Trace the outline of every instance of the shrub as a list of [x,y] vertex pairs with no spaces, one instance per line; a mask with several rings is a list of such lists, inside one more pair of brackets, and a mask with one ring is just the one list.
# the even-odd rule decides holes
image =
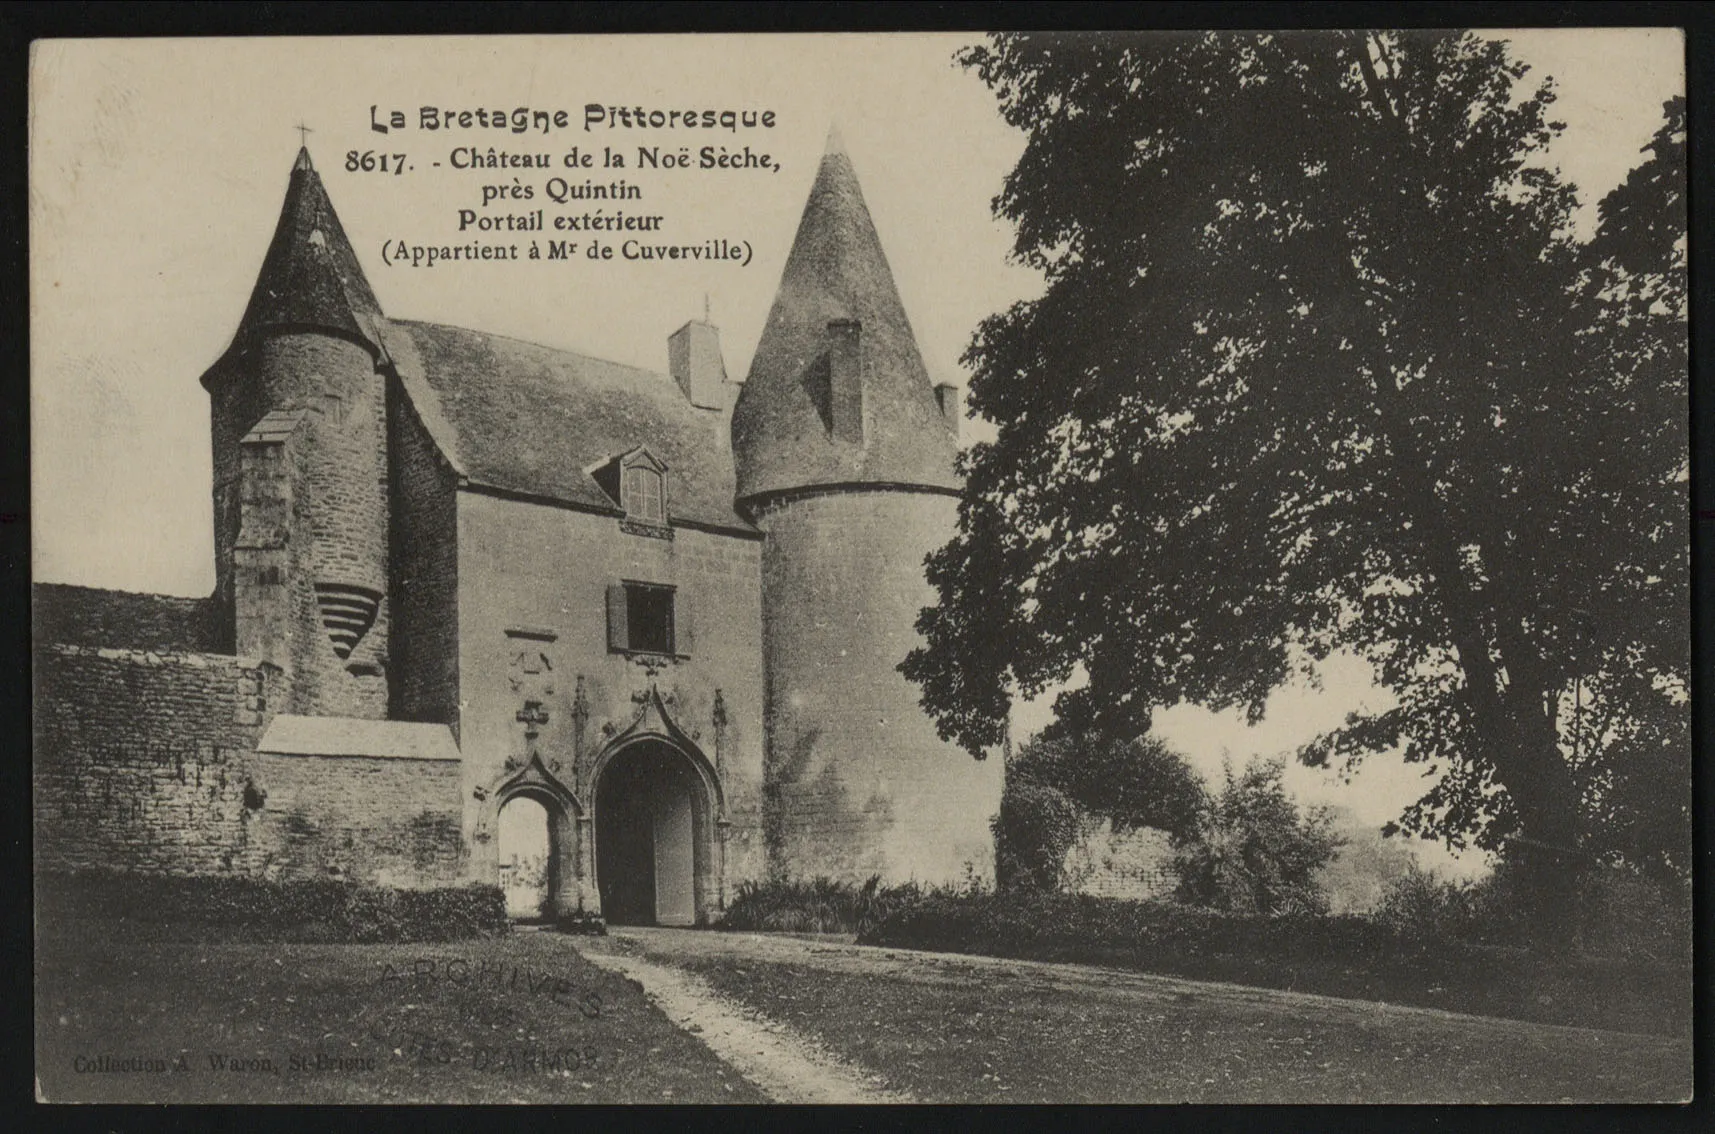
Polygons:
[[1291,985],[1301,970],[1339,968],[1344,959],[1404,960],[1404,951],[1416,955],[1383,927],[1359,916],[1329,917],[1301,914],[1262,916],[1192,908],[1165,902],[1131,901],[1072,894],[966,895],[940,892],[927,894],[858,937],[860,943],[1049,960],[1101,963],[1202,977]]
[[[1665,880],[1622,867],[1591,863],[1578,870],[1566,889],[1572,904],[1556,922],[1563,926],[1564,946],[1584,956],[1676,963],[1688,961],[1692,936],[1689,886],[1682,882]],[[1490,875],[1471,885],[1473,936],[1488,943],[1528,944],[1538,937],[1530,920],[1541,900],[1533,890],[1531,873],[1516,862],[1502,861]]]
[[1581,951],[1589,955],[1660,962],[1689,962],[1693,936],[1690,914],[1690,886],[1682,882],[1656,879],[1624,869],[1604,867],[1589,872],[1579,884],[1580,905],[1575,941]]
[[1110,819],[1116,832],[1151,827],[1179,837],[1192,833],[1205,795],[1200,777],[1181,756],[1153,738],[1117,739],[1099,732],[1073,729],[1057,721],[1019,748],[1007,768],[1008,783],[1030,782],[1058,790],[1075,806],[1093,817]]
[[729,901],[720,927],[726,929],[813,933],[854,933],[866,931],[901,907],[918,899],[924,891],[915,882],[891,887],[881,885],[880,875],[873,875],[860,886],[822,876],[807,880],[741,881]]
[[192,877],[92,872],[41,876],[37,885],[37,922],[47,932],[64,932],[95,923],[122,936],[153,940],[217,938],[257,942],[346,942],[363,943],[452,941],[506,932],[505,896],[497,886],[472,886],[403,890],[325,880],[275,880],[230,876]]
[[1057,723],[1022,746],[1009,762],[1000,808],[992,825],[996,846],[996,882],[999,889],[1047,892],[1065,888],[1064,866],[1067,853],[1076,844],[1084,818],[1109,819],[1117,833],[1149,826],[1181,837],[1193,830],[1204,793],[1197,775],[1181,757],[1152,738],[1120,740],[1096,732],[1075,730]]
[[1403,875],[1391,881],[1370,917],[1400,936],[1428,941],[1441,940],[1471,940],[1479,937],[1481,907],[1478,887],[1472,883],[1449,880],[1423,868],[1414,862]]
[[[1690,965],[1583,958],[1549,964],[1527,952],[1400,929],[1382,918],[1295,913],[1264,915],[1066,894],[967,894],[940,890],[926,892],[858,936],[858,943],[1038,960],[1102,964],[1184,977],[1413,1004],[1552,1022],[1670,1034],[1690,1028]],[[1430,911],[1441,913],[1440,899],[1428,899]]]
[[1079,835],[1080,810],[1064,793],[1055,788],[1027,779],[1011,779],[1004,786],[1000,806],[992,824],[995,841],[997,887],[1002,890],[1053,891],[1061,887],[1065,857]]
[[1253,762],[1237,775],[1227,766],[1223,788],[1205,801],[1193,835],[1181,839],[1174,865],[1180,879],[1177,895],[1182,901],[1221,910],[1270,914],[1293,912],[1326,913],[1329,904],[1319,874],[1344,841],[1332,831],[1332,817],[1322,808],[1302,813],[1283,787],[1284,762],[1278,759]]

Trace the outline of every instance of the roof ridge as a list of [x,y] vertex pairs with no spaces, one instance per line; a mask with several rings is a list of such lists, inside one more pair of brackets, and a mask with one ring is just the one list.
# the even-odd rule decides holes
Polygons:
[[585,470],[643,444],[674,472],[670,511],[672,522],[750,532],[755,528],[736,511],[732,459],[722,417],[694,407],[669,377],[633,366],[509,336],[425,321],[389,320],[383,335],[407,397],[433,442],[467,485],[612,514],[613,499]]
[[413,326],[439,330],[447,330],[520,345],[551,353],[569,356],[604,365],[664,379],[671,383],[671,377],[667,370],[656,370],[567,347],[562,347],[516,336],[455,324],[416,319],[401,319],[386,317],[386,322],[395,326]]

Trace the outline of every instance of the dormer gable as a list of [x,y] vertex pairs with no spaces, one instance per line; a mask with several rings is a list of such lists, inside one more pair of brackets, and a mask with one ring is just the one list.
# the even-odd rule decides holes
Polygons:
[[669,529],[669,467],[645,445],[638,445],[589,470],[591,477],[623,512],[625,523],[656,529]]

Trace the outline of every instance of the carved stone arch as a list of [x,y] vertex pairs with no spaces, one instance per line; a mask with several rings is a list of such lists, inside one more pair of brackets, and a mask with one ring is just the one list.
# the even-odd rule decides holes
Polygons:
[[583,833],[587,812],[581,799],[544,764],[539,754],[533,754],[523,768],[504,773],[488,794],[484,825],[499,837],[501,811],[507,804],[524,797],[541,805],[547,816],[550,858],[548,892],[550,918],[559,920],[581,914],[584,908],[581,881],[588,871],[588,856]]
[[542,802],[563,808],[573,820],[580,818],[586,813],[583,803],[574,790],[546,767],[539,753],[533,753],[523,768],[513,772],[503,772],[500,781],[488,792],[495,814],[508,801],[521,795],[531,796]]
[[606,742],[593,758],[587,784],[592,794],[609,762],[624,749],[647,740],[655,740],[677,749],[691,764],[704,784],[715,820],[724,822],[726,814],[723,783],[715,767],[698,743],[674,721],[668,705],[657,687],[651,683],[650,689],[639,696],[639,706],[630,723]]
[[[620,799],[615,792],[630,791],[633,806],[651,807],[639,796],[680,790],[669,785],[675,780],[688,790],[690,814],[691,888],[694,921],[703,925],[716,920],[724,909],[725,845],[728,826],[723,786],[715,767],[693,738],[673,720],[669,702],[654,685],[638,696],[639,708],[629,725],[611,738],[594,757],[587,783],[592,809],[592,835],[588,864],[593,867],[590,878],[611,921],[620,915],[618,910],[605,908],[611,895],[601,889],[601,864],[612,856],[612,847],[603,849],[604,822],[622,824],[616,830],[636,830],[634,817],[620,818],[613,812]],[[660,829],[656,827],[656,855],[661,855]],[[682,924],[660,913],[663,924]],[[655,781],[638,781],[639,776],[658,776]],[[646,786],[648,782],[662,784],[660,788]]]

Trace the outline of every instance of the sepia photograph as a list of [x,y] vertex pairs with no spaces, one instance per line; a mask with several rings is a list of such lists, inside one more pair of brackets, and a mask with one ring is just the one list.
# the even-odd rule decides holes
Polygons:
[[1687,1103],[1693,1094],[1690,408],[1685,33],[1662,28],[37,39],[28,71],[30,525],[35,1099],[45,1104]]

